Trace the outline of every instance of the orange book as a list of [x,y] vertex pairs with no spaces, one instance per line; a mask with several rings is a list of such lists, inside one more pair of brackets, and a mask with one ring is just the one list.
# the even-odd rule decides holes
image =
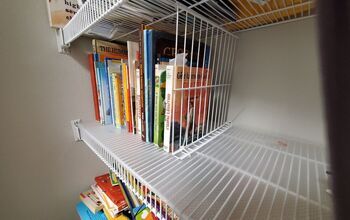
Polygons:
[[112,186],[109,174],[108,173],[97,177],[95,177],[96,184],[101,188],[101,189],[109,198],[118,208],[118,210],[122,211],[123,210],[127,208],[127,203],[125,199],[121,188],[119,185],[113,186]]
[[128,71],[127,65],[126,63],[122,63],[122,73],[123,83],[124,99],[125,117],[126,121],[126,125],[129,132],[133,132],[131,111],[130,92],[129,76]]
[[93,54],[89,54],[88,56],[89,62],[89,66],[90,72],[91,82],[93,97],[94,107],[95,115],[95,119],[98,121],[100,121],[100,114],[99,109],[98,96],[97,87],[95,71],[94,60]]

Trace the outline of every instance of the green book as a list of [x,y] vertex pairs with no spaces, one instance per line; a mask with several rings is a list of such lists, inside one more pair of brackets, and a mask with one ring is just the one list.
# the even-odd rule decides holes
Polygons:
[[165,99],[166,77],[166,65],[155,64],[155,97],[154,118],[154,142],[157,146],[162,147],[163,145],[164,131],[165,109],[165,102],[164,104]]

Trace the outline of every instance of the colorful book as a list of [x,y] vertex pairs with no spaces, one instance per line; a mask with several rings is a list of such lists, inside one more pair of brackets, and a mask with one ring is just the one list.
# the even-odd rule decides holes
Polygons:
[[146,130],[145,111],[145,96],[144,91],[145,93],[144,67],[144,36],[143,32],[144,28],[144,25],[141,24],[139,34],[140,32],[140,42],[139,47],[140,45],[139,54],[139,59],[138,66],[140,78],[140,99],[141,119],[141,139],[144,141],[146,141]]
[[109,77],[107,72],[106,67],[104,62],[98,62],[97,65],[98,73],[99,75],[101,96],[102,106],[102,116],[101,123],[104,125],[112,124],[112,115],[111,102]]
[[137,42],[127,41],[128,57],[129,78],[130,93],[131,113],[131,119],[133,131],[134,134],[136,134],[138,125],[137,124],[136,102],[136,69],[137,55],[139,51],[139,45]]
[[111,182],[111,185],[114,186],[119,185],[119,181],[117,175],[111,170],[109,170],[109,174]]
[[153,30],[148,30],[147,33],[147,46],[146,44],[147,51],[146,49],[147,55],[146,53],[147,61],[147,72],[146,76],[147,80],[147,92],[148,96],[147,103],[148,101],[148,106],[147,110],[148,114],[147,120],[148,119],[149,142],[153,142],[154,132],[154,112],[155,84],[155,74],[154,67],[156,60],[153,59],[153,43],[154,45],[153,38]]
[[164,130],[165,108],[165,100],[166,78],[166,65],[155,64],[155,97],[154,118],[154,142],[157,146],[161,147],[163,146]]
[[[166,69],[166,106],[164,130],[164,149],[168,152],[175,152],[181,146],[187,145],[196,140],[200,133],[203,134],[202,128],[204,123],[206,122],[206,117],[208,105],[208,99],[209,97],[206,86],[211,85],[211,81],[210,73],[207,68],[180,66],[175,67],[172,65],[168,65]],[[185,89],[192,87],[203,87],[205,88],[193,89]],[[182,88],[182,84],[185,90],[176,90],[174,89]]]
[[78,0],[47,0],[47,4],[49,17],[50,27],[57,28],[63,28],[72,18],[77,12],[78,11],[80,7],[77,1]]
[[94,109],[95,115],[95,119],[100,122],[99,102],[97,87],[96,76],[94,62],[94,56],[93,54],[89,54],[88,57],[89,61],[89,65],[91,82],[92,91],[93,97]]
[[[136,133],[141,135],[142,133],[141,134],[142,127],[141,129],[142,124],[141,115],[141,93],[140,89],[141,85],[140,76],[140,69],[138,68],[136,68],[136,85],[135,89],[136,95],[135,102],[136,100],[136,122],[137,126]],[[138,66],[138,62],[136,60],[136,66]]]
[[121,212],[116,204],[113,203],[113,202],[100,187],[96,184],[90,186],[99,198],[103,205],[103,209],[106,214],[106,216],[110,216],[115,217]]
[[103,205],[99,198],[96,194],[92,189],[90,189],[84,192],[80,193],[80,198],[83,203],[88,207],[91,212],[95,214],[99,211],[102,210],[103,206]]
[[95,177],[96,184],[103,190],[103,191],[113,203],[117,206],[119,211],[121,211],[127,208],[127,204],[121,190],[120,185],[112,186],[109,174],[108,173],[97,177]]
[[81,220],[107,220],[107,218],[103,211],[99,211],[95,213],[92,213],[89,209],[83,202],[79,202],[76,206],[76,210]]
[[132,116],[131,107],[130,96],[130,92],[128,72],[127,64],[126,63],[122,63],[122,77],[123,81],[124,107],[125,117],[126,125],[128,132],[133,132],[132,123]]

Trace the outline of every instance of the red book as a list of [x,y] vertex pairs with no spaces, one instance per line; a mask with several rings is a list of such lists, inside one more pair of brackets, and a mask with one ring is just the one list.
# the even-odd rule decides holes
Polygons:
[[127,207],[127,203],[124,197],[121,187],[118,185],[112,186],[109,174],[105,174],[94,178],[97,184],[101,189],[110,199],[118,208],[118,210],[123,210]]
[[91,82],[93,97],[94,106],[95,114],[95,119],[98,121],[100,121],[99,105],[98,100],[97,86],[96,79],[94,63],[94,59],[93,54],[89,54],[88,56],[89,60],[89,66],[90,72]]

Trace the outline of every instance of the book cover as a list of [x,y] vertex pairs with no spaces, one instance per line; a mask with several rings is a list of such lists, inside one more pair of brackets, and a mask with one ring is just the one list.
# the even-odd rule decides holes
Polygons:
[[138,67],[140,75],[140,99],[141,119],[141,139],[144,141],[146,141],[146,131],[145,112],[145,98],[144,89],[145,91],[144,82],[144,53],[143,55],[144,49],[143,50],[144,44],[144,36],[143,34],[144,26],[145,25],[141,24],[139,34],[140,41],[139,46],[140,46],[139,53],[139,58]]
[[76,210],[81,220],[108,220],[104,212],[100,211],[96,212],[95,214],[91,212],[87,206],[82,202],[79,202],[76,206]]
[[165,100],[166,78],[166,65],[155,64],[155,98],[154,119],[154,142],[157,146],[161,147],[163,146],[164,130],[165,108]]
[[95,117],[96,120],[99,121],[100,121],[99,103],[98,98],[97,86],[95,69],[94,62],[94,55],[92,54],[90,54],[88,55],[89,63],[90,77],[92,90],[94,107]]
[[112,186],[109,174],[108,173],[106,174],[96,177],[95,178],[95,179],[97,186],[101,188],[101,189],[108,197],[118,208],[119,212],[127,208],[127,204],[121,190],[120,185]]
[[99,211],[102,210],[103,206],[103,205],[99,198],[96,194],[92,189],[90,189],[84,192],[80,193],[80,198],[83,203],[88,207],[91,212],[95,214]]
[[[209,96],[207,93],[208,88],[192,89],[185,89],[192,87],[202,87],[207,85],[211,85],[210,79],[211,81],[210,73],[207,68],[180,66],[175,67],[171,65],[168,65],[166,71],[166,104],[164,136],[164,149],[169,152],[173,152],[179,149],[179,147],[191,143],[196,140],[200,132],[202,135],[202,126],[206,121],[206,117]],[[182,87],[183,86],[184,90],[174,90]],[[172,106],[177,106],[173,110]]]
[[93,52],[94,53],[98,53],[100,56],[100,62],[103,62],[106,56],[107,57],[117,59],[123,59],[127,60],[128,59],[128,55],[127,46],[120,44],[94,39],[92,40]]
[[50,27],[57,28],[63,28],[72,18],[77,12],[78,11],[80,7],[77,1],[78,0],[47,0],[48,13],[49,17]]
[[143,30],[143,36],[144,36],[143,41],[143,45],[144,65],[144,100],[145,106],[144,104],[145,114],[145,134],[146,142],[150,142],[149,136],[150,134],[150,118],[149,113],[150,115],[149,108],[149,79],[148,81],[149,75],[149,71],[148,67],[149,63],[148,54],[148,31],[150,30]]
[[147,76],[146,74],[147,80],[148,102],[148,120],[149,138],[149,142],[153,142],[154,132],[154,108],[155,88],[155,73],[154,69],[155,61],[153,58],[153,33],[155,33],[151,30],[148,30],[147,33],[147,63],[148,63],[147,68]]
[[111,185],[114,186],[119,185],[119,181],[117,175],[111,170],[109,170],[109,174],[111,182]]
[[131,119],[132,123],[133,133],[136,134],[138,125],[137,124],[136,103],[136,68],[137,54],[139,49],[139,45],[138,42],[127,41],[128,57],[129,78],[130,93],[131,111]]
[[132,123],[131,103],[130,100],[130,91],[128,75],[129,75],[128,72],[127,64],[123,62],[122,65],[122,77],[123,81],[124,107],[125,117],[126,125],[128,132],[133,132]]

